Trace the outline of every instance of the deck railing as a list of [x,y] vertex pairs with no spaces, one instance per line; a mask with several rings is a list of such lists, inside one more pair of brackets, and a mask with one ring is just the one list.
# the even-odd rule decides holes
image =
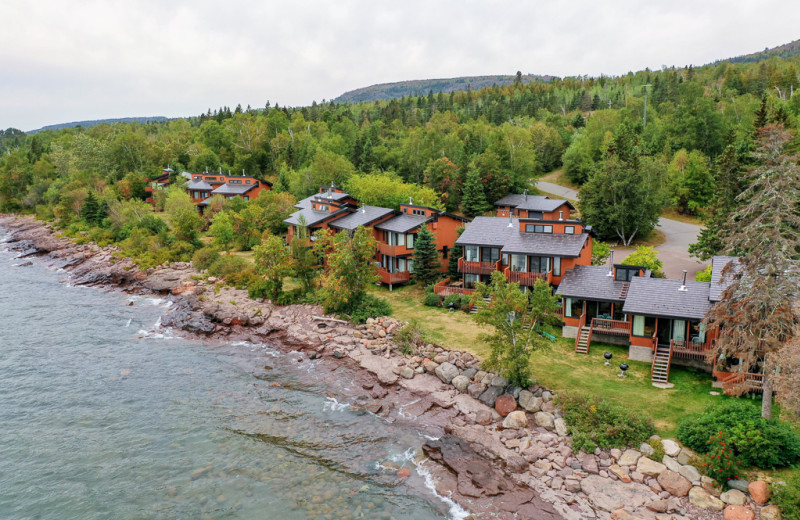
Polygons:
[[763,383],[764,375],[760,373],[746,373],[732,373],[727,379],[723,380],[723,390],[726,395],[740,395],[744,393],[754,392],[759,393],[763,392]]
[[673,340],[673,355],[678,358],[700,360],[705,360],[709,351],[710,345],[697,341]]
[[445,279],[438,283],[434,287],[434,293],[441,297],[446,297],[454,294],[467,295],[471,295],[476,291],[473,289],[469,289],[459,286],[450,285],[450,279]]
[[405,245],[391,245],[384,243],[379,243],[377,248],[379,253],[388,256],[396,256],[409,253],[409,251]]
[[544,280],[549,283],[551,275],[551,271],[544,273],[513,271],[508,266],[504,270],[504,274],[509,282],[515,282],[525,286],[531,286],[535,285],[536,281],[540,279]]
[[607,319],[597,318],[593,318],[591,322],[591,327],[594,333],[598,333],[608,335],[625,336],[629,336],[631,331],[631,323],[627,321]]
[[458,268],[461,273],[468,274],[487,275],[499,269],[500,269],[500,261],[494,262],[482,262],[466,261],[462,256],[458,262]]
[[398,272],[389,272],[383,268],[378,268],[378,273],[382,279],[380,281],[385,284],[391,284],[404,283],[410,281],[410,272],[406,271]]

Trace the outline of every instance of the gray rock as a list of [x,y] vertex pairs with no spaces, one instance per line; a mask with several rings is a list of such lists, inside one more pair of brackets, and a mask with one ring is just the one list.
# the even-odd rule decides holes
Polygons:
[[689,465],[685,465],[680,468],[679,473],[691,482],[696,482],[701,480],[701,476],[698,470],[693,466]]
[[637,463],[636,470],[643,475],[654,477],[656,477],[662,473],[663,471],[667,470],[666,466],[647,457],[640,457]]
[[451,382],[454,387],[458,390],[463,393],[467,391],[467,389],[470,385],[471,379],[462,374],[457,376],[453,378]]
[[632,510],[643,506],[652,500],[653,494],[649,488],[640,484],[628,484],[618,481],[614,481],[595,475],[590,475],[581,481],[581,489],[587,496],[593,506],[607,512],[612,512],[624,507]]
[[664,449],[665,454],[673,457],[677,457],[681,451],[681,447],[676,441],[669,439],[662,439],[662,445]]
[[664,455],[661,462],[670,470],[679,473],[682,467],[677,461],[668,455]]
[[539,397],[535,397],[534,394],[526,390],[522,390],[519,395],[519,399],[518,399],[520,407],[524,409],[529,412],[533,413],[537,412],[541,410],[542,399]]
[[487,389],[486,385],[479,383],[472,383],[467,388],[467,393],[472,397],[476,399]]
[[555,426],[555,419],[553,415],[549,413],[545,412],[537,412],[534,417],[536,425],[545,428],[549,430],[553,430]]
[[528,419],[524,411],[516,410],[518,411],[513,411],[507,415],[502,424],[503,428],[510,429],[521,429],[527,427],[529,423]]
[[683,448],[679,454],[676,459],[680,464],[685,465],[690,464],[696,456],[694,452],[687,448]]
[[555,430],[558,435],[563,437],[567,435],[568,429],[564,419],[559,417],[554,420],[554,424]]
[[461,375],[462,375],[470,379],[470,382],[478,372],[479,371],[475,368],[469,368],[463,371]]
[[654,448],[647,443],[641,443],[639,450],[640,451],[645,455],[649,457],[650,456],[654,453]]
[[691,504],[701,508],[714,510],[721,511],[725,508],[725,503],[710,494],[705,489],[695,486],[689,492],[689,500]]
[[626,449],[621,455],[618,459],[616,463],[620,466],[629,466],[636,465],[638,461],[642,455],[639,451],[631,449]]
[[501,376],[497,376],[492,379],[490,386],[497,387],[499,387],[503,389],[509,385],[509,382],[507,378]]
[[412,379],[415,375],[415,371],[409,367],[405,366],[400,369],[399,374],[402,377],[406,379]]
[[490,386],[477,398],[482,402],[488,406],[494,407],[496,399],[503,393],[503,388],[495,386]]
[[736,489],[745,493],[749,493],[748,487],[749,485],[749,481],[741,479],[736,480],[730,480],[727,482],[727,486],[732,489]]
[[742,506],[746,504],[747,500],[747,494],[735,489],[731,489],[721,494],[720,499],[727,504],[736,505]]
[[542,397],[544,401],[548,402],[548,401],[552,400],[553,396],[553,395],[551,392],[547,391],[543,391],[542,393]]
[[439,378],[443,382],[449,384],[455,377],[459,375],[459,371],[456,366],[448,362],[444,362],[435,368],[435,373]]

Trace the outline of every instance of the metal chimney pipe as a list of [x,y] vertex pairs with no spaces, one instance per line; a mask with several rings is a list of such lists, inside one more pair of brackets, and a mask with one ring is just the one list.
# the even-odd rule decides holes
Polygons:
[[559,211],[559,221],[563,221],[563,211]]
[[688,289],[686,286],[686,284],[687,270],[683,270],[682,273],[682,283],[679,289],[679,291],[688,291]]
[[609,263],[609,271],[607,275],[607,276],[612,277],[614,273],[613,274],[614,264],[614,249],[610,250]]

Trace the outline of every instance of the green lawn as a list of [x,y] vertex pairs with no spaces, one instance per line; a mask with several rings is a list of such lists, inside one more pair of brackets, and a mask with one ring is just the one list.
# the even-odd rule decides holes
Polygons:
[[[652,386],[650,379],[650,364],[627,360],[628,347],[592,343],[589,355],[575,354],[573,340],[560,338],[560,329],[551,330],[559,338],[544,350],[534,353],[532,363],[534,377],[539,383],[557,392],[585,392],[612,400],[652,418],[660,435],[674,437],[679,419],[685,415],[699,413],[712,403],[728,398],[724,396],[712,396],[711,376],[707,373],[673,366],[670,375],[670,380],[675,386],[670,389],[660,389]],[[466,350],[484,359],[488,353],[487,347],[479,338],[480,333],[487,330],[476,325],[469,314],[461,312],[450,313],[447,309],[422,306],[423,292],[417,285],[395,288],[391,293],[385,288],[370,288],[371,293],[390,302],[395,317],[404,321],[416,320],[432,341],[451,349]],[[626,378],[618,378],[619,364],[624,361],[630,365]],[[612,367],[604,366],[603,354],[606,350],[613,354]]]

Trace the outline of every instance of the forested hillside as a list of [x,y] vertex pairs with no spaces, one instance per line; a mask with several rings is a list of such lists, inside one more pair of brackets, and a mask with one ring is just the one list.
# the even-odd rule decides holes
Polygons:
[[795,40],[795,41],[772,48],[768,48],[763,51],[718,61],[717,63],[723,61],[727,61],[731,63],[747,63],[767,60],[772,57],[789,58],[800,56],[800,40]]
[[131,117],[111,119],[92,120],[80,121],[50,125],[34,130],[28,131],[27,133],[32,134],[47,130],[58,130],[66,128],[82,127],[87,128],[101,124],[128,123],[139,123],[141,124],[153,122],[163,122],[167,120],[167,118],[162,116],[156,116],[152,117]]
[[553,76],[523,75],[512,75],[475,76],[441,79],[415,80],[374,85],[346,92],[332,101],[339,103],[356,103],[400,98],[406,96],[422,96],[432,92],[436,95],[440,92],[447,93],[457,91],[478,90],[496,85],[501,86],[509,85],[515,82],[528,83],[539,81],[552,81]]
[[771,58],[763,62],[643,71],[619,77],[577,77],[530,83],[517,81],[505,86],[354,104],[332,102],[293,109],[268,105],[262,108],[221,108],[196,117],[144,124],[120,123],[45,131],[27,137],[11,129],[0,135],[0,210],[37,212],[42,217],[80,220],[83,204],[91,197],[110,207],[123,201],[143,199],[146,180],[170,165],[174,170],[243,172],[273,181],[277,190],[299,199],[332,182],[342,185],[367,203],[393,205],[399,197],[414,194],[429,204],[474,215],[476,207],[459,208],[465,191],[482,194],[489,203],[512,191],[529,188],[530,179],[562,167],[571,180],[583,187],[581,212],[605,239],[623,240],[647,234],[660,209],[666,206],[706,218],[711,230],[697,250],[707,255],[715,251],[714,223],[725,217],[741,188],[756,129],[774,121],[797,130],[800,96],[792,96],[792,85],[798,85],[798,58]]

